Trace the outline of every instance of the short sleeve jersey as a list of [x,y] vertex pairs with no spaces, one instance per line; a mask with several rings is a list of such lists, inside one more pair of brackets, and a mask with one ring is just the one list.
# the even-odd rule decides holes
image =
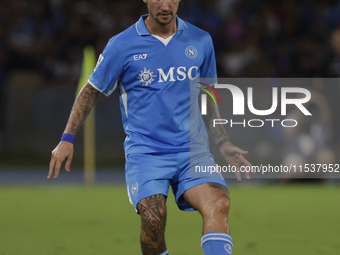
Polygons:
[[126,155],[133,153],[167,153],[189,151],[193,144],[201,149],[208,149],[208,138],[198,103],[199,89],[199,83],[192,82],[200,78],[216,78],[216,66],[214,50],[210,34],[184,21],[177,17],[177,31],[167,45],[149,33],[144,21],[147,15],[143,15],[135,24],[119,34],[111,38],[99,58],[96,66],[89,78],[89,83],[104,94],[109,96],[117,87],[120,97],[120,105],[123,124],[126,135],[124,146]]

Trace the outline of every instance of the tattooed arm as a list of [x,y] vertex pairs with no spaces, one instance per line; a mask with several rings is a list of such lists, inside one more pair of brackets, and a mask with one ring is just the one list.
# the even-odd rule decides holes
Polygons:
[[[79,93],[75,100],[72,110],[64,132],[68,134],[76,135],[84,123],[86,119],[94,105],[97,98],[100,92],[87,83],[82,89]],[[50,179],[54,172],[54,178],[58,177],[62,163],[66,160],[65,167],[65,171],[70,171],[70,168],[73,156],[74,149],[73,144],[62,140],[52,152],[48,176],[47,178]]]
[[[238,181],[241,182],[241,175],[240,168],[243,166],[247,166],[251,167],[251,164],[242,156],[249,153],[235,146],[230,142],[225,129],[222,125],[217,125],[213,128],[213,119],[221,119],[218,107],[210,97],[208,97],[207,102],[208,106],[207,115],[209,116],[208,125],[208,129],[214,142],[218,146],[221,153],[224,158],[231,166],[235,166],[237,170],[235,173]],[[246,180],[250,180],[249,172],[245,172]]]

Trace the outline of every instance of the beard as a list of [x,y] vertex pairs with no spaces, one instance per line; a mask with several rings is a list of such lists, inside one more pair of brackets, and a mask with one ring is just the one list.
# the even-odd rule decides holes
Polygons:
[[[163,26],[167,25],[171,23],[174,17],[172,12],[167,12],[169,13],[159,13],[155,16],[151,14],[152,18],[159,24]],[[165,15],[167,16],[162,16]]]

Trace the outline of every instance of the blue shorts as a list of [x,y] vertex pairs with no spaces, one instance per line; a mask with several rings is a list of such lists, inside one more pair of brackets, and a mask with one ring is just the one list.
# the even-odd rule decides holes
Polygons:
[[137,213],[137,205],[139,201],[147,197],[158,194],[163,194],[167,197],[170,184],[179,209],[187,211],[191,211],[195,210],[192,206],[185,201],[182,195],[187,190],[201,184],[211,182],[222,184],[223,186],[227,187],[225,182],[220,173],[207,173],[203,174],[199,177],[195,176],[195,178],[191,177],[190,169],[194,169],[195,165],[204,166],[216,166],[213,156],[209,153],[200,154],[194,157],[190,157],[190,152],[182,152],[178,153],[172,153],[162,154],[158,153],[140,154],[130,154],[126,156],[126,177],[127,189],[130,202],[135,208]]

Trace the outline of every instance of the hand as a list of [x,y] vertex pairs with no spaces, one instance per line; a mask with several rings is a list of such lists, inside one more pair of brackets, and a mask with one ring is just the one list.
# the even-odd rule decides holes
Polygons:
[[[231,143],[230,142],[226,142],[220,147],[220,151],[225,160],[232,166],[236,166],[236,170],[235,174],[238,181],[239,182],[241,182],[241,174],[240,170],[241,166],[249,166],[251,170],[251,164],[242,156],[248,154],[248,151],[245,151],[235,146]],[[249,172],[245,172],[246,179],[250,181],[250,177]]]
[[73,157],[74,147],[72,143],[64,141],[61,141],[57,146],[52,152],[52,154],[49,168],[49,172],[47,177],[49,180],[52,176],[54,171],[54,178],[58,178],[60,170],[62,163],[66,160],[65,166],[65,170],[69,172],[70,170],[72,159]]

